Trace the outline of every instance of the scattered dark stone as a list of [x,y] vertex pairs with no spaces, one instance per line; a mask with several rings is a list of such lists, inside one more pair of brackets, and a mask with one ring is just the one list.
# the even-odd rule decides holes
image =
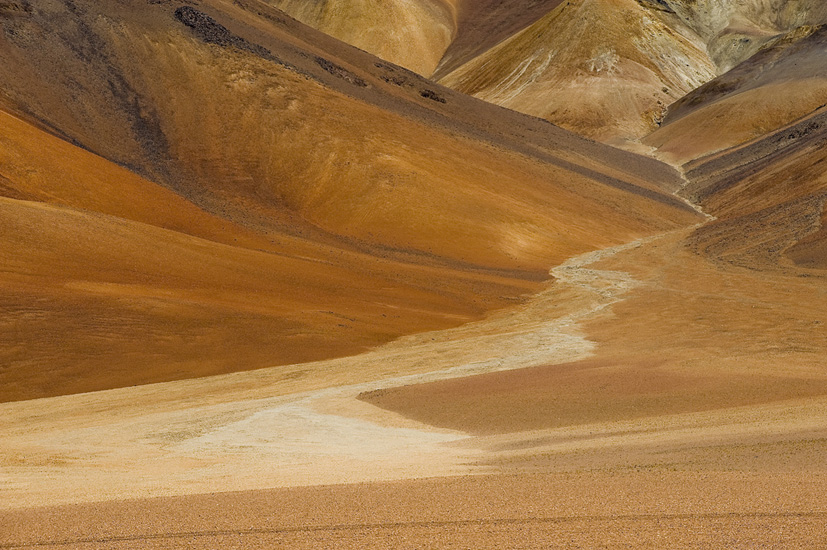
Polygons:
[[338,78],[342,79],[354,85],[361,87],[366,87],[369,85],[363,79],[353,73],[342,67],[333,63],[328,60],[321,57],[316,57],[315,60],[318,65],[327,72]]
[[420,95],[425,98],[438,102],[442,103],[446,103],[446,99],[442,97],[435,92],[428,89],[420,91]]
[[647,7],[668,13],[674,14],[675,12],[666,0],[637,0],[639,4],[644,5],[642,6]]
[[407,79],[403,76],[399,75],[382,75],[381,78],[384,81],[397,86],[403,86],[409,83]]
[[183,24],[192,29],[199,38],[206,42],[225,47],[234,47],[268,59],[273,59],[271,52],[262,46],[251,43],[242,38],[235,35],[208,15],[189,6],[183,6],[175,9],[174,16]]
[[813,121],[803,126],[800,125],[794,128],[785,135],[776,140],[778,142],[796,140],[807,136],[817,130],[821,129],[822,125],[819,121]]
[[32,8],[28,1],[29,0],[17,0],[13,1],[9,0],[0,0],[0,17],[8,17],[28,15],[32,13]]

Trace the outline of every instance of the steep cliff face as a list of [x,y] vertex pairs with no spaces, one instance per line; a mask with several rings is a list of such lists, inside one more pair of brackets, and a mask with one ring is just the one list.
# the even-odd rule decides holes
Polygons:
[[670,26],[669,14],[631,0],[585,0],[562,4],[534,24],[443,77],[440,82],[450,87],[500,105],[547,119],[566,128],[599,140],[620,142],[644,135],[657,125],[669,104],[715,76],[715,68],[706,54],[703,43],[687,29]]

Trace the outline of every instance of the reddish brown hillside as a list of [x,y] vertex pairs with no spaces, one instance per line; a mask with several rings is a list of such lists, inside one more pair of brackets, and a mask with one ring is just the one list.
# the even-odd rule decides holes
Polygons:
[[696,214],[662,189],[675,187],[675,173],[657,163],[597,146],[544,123],[466,98],[340,43],[258,4],[215,1],[199,5],[77,2],[31,9],[2,21],[3,156],[0,171],[4,199],[5,312],[5,399],[17,399],[248,369],[352,353],[407,333],[462,323],[534,290],[552,265],[571,254],[692,221]]

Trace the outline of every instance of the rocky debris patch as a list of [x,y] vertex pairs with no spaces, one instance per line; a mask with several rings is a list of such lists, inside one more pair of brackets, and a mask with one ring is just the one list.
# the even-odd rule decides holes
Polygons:
[[272,53],[267,49],[259,45],[251,43],[240,37],[235,35],[208,15],[189,6],[183,6],[176,9],[174,13],[176,19],[193,30],[201,40],[224,47],[234,47],[268,59],[274,59]]
[[637,0],[640,5],[649,8],[654,9],[668,13],[674,14],[675,12],[669,4],[664,0]]
[[315,60],[320,67],[335,77],[342,79],[354,85],[361,87],[368,87],[367,82],[363,79],[350,71],[328,60],[321,57],[316,57]]
[[32,8],[27,0],[7,1],[0,0],[0,17],[11,17],[28,15],[32,13]]
[[429,89],[425,89],[420,92],[420,95],[425,98],[441,103],[446,103],[446,99],[435,92]]

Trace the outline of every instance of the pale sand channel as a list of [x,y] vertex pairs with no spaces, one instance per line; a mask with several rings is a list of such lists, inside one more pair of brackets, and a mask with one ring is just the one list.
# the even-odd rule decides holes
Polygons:
[[191,493],[416,478],[472,473],[485,452],[468,444],[467,434],[427,426],[357,401],[354,397],[365,391],[496,371],[567,362],[590,356],[595,345],[586,338],[577,323],[621,299],[637,282],[624,272],[589,269],[588,265],[660,237],[656,236],[574,257],[550,272],[556,280],[526,304],[492,314],[489,318],[453,329],[410,336],[358,356],[222,376],[0,405],[0,438],[3,442],[0,508]]

